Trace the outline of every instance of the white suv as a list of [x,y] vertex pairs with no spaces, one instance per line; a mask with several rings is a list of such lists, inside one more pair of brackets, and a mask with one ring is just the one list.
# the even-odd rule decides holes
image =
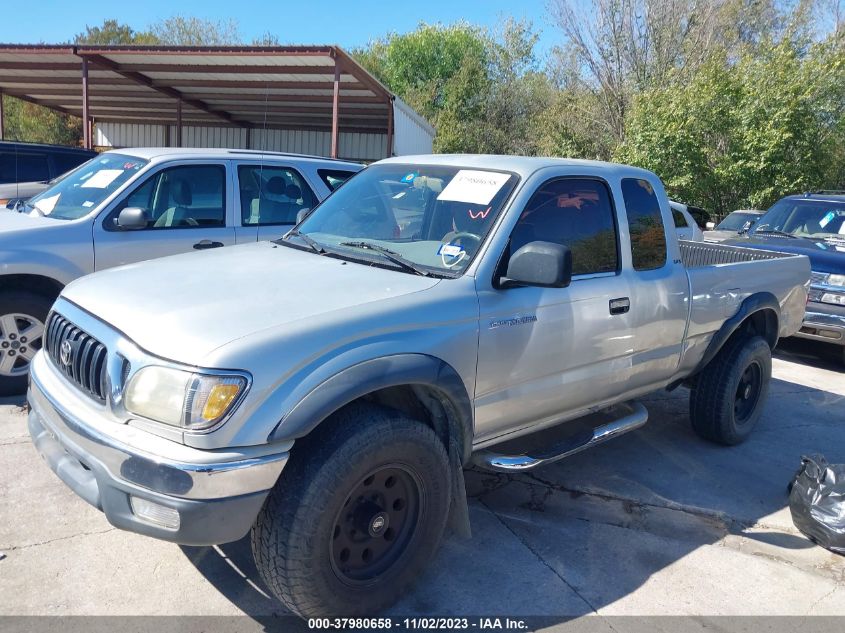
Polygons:
[[225,149],[136,148],[108,151],[90,160],[21,207],[21,212],[0,213],[0,396],[24,392],[30,360],[40,347],[47,312],[63,287],[80,276],[106,268],[174,254],[280,237],[295,224],[298,212],[314,207],[350,176],[363,168],[361,164],[308,156]]

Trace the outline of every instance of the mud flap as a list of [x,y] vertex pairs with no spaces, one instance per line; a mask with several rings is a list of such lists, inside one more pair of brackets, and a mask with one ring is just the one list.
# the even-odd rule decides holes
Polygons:
[[450,530],[460,537],[468,539],[472,537],[467,501],[465,480],[459,451],[455,439],[450,439],[448,453],[450,466],[452,473],[452,500],[447,525]]

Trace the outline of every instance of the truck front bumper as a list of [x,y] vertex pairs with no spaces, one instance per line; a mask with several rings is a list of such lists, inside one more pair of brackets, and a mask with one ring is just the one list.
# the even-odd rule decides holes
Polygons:
[[845,307],[814,303],[810,302],[807,308],[801,329],[793,336],[845,346]]
[[[109,522],[118,528],[186,545],[210,545],[238,540],[248,533],[270,490],[278,478],[288,458],[288,452],[233,460],[213,461],[213,452],[178,446],[182,459],[178,460],[137,450],[111,437],[74,416],[49,397],[33,371],[27,398],[30,408],[28,420],[29,433],[38,452],[59,478],[84,500],[104,512]],[[196,453],[196,460],[183,459],[191,453]]]

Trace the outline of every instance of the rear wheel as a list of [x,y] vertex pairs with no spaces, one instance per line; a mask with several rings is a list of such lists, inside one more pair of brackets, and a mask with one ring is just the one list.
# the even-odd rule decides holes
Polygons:
[[727,445],[739,444],[747,438],[758,421],[767,395],[771,374],[771,349],[763,337],[755,336],[748,338],[741,338],[731,342],[703,369],[690,393],[690,413],[693,429],[702,437],[711,441]]
[[392,604],[404,593],[433,556],[442,536],[450,504],[450,472],[446,450],[432,429],[397,412],[379,407],[355,404],[339,412],[299,445],[252,528],[252,548],[259,572],[273,593],[289,608],[303,617],[334,615],[358,616],[372,615]]
[[42,346],[46,318],[53,300],[34,293],[23,291],[9,291],[0,294],[0,397],[25,393],[30,363],[35,354]]

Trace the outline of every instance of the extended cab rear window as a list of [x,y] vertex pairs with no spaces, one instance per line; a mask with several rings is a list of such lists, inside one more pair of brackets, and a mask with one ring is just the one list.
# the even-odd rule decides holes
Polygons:
[[622,180],[621,185],[628,223],[631,243],[633,265],[635,270],[651,270],[664,267],[667,257],[667,247],[664,227],[658,199],[650,183],[643,179],[626,178]]

